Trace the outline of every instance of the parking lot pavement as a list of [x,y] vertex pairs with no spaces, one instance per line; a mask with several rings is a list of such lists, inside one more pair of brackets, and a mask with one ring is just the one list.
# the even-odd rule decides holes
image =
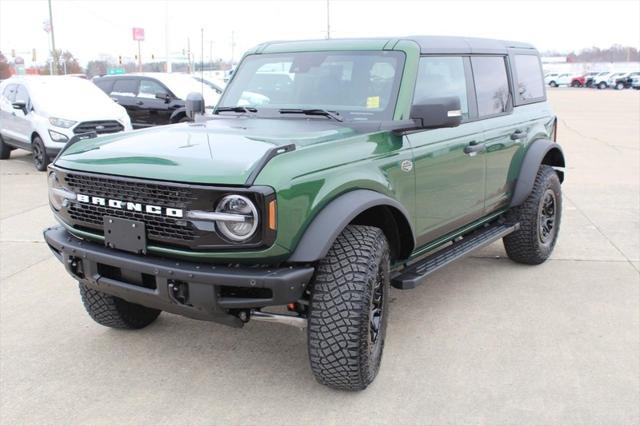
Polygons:
[[537,268],[518,265],[506,260],[502,244],[495,244],[435,274],[426,285],[412,291],[393,291],[385,358],[377,381],[363,393],[344,393],[328,389],[314,382],[308,367],[304,331],[254,321],[241,330],[164,314],[151,327],[135,332],[109,330],[93,323],[83,310],[76,285],[48,251],[41,238],[41,229],[54,221],[47,207],[45,175],[34,171],[27,153],[14,151],[11,160],[0,162],[0,424],[8,424],[399,424],[499,424],[503,423],[568,424],[638,424],[640,420],[640,240],[640,91],[549,90],[549,97],[560,119],[558,136],[568,160],[562,232],[552,259]]

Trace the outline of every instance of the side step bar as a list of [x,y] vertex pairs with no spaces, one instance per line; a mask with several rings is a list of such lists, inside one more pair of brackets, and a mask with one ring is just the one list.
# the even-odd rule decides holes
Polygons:
[[448,246],[439,250],[423,259],[408,267],[398,275],[392,278],[391,283],[392,286],[399,289],[411,289],[423,283],[428,275],[456,260],[465,256],[476,249],[486,246],[503,237],[519,229],[519,224],[497,224],[474,231],[460,239],[453,242]]

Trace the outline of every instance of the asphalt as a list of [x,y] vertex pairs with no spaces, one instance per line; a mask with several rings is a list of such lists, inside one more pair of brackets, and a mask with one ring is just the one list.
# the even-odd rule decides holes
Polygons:
[[362,393],[348,393],[331,390],[315,383],[308,366],[305,333],[283,325],[253,322],[240,330],[165,314],[147,329],[132,332],[111,330],[93,323],[82,307],[76,285],[45,246],[40,231],[54,221],[47,205],[45,174],[34,171],[27,153],[14,150],[11,160],[0,162],[0,424],[32,424],[179,425],[184,424],[582,424],[632,425],[640,423],[640,109],[640,92],[578,89],[549,90],[549,98],[560,119],[558,136],[568,160],[562,229],[553,258],[537,268],[509,262],[499,242],[435,274],[426,285],[411,291],[393,291],[385,356],[377,381]]

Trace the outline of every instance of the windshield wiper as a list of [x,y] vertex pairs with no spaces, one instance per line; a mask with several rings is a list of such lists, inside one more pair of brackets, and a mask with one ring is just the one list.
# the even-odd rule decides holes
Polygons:
[[324,116],[337,121],[342,122],[343,118],[339,116],[339,113],[334,111],[330,111],[323,109],[281,109],[278,111],[282,114],[298,114],[311,115]]
[[252,113],[256,113],[257,109],[253,107],[237,106],[233,107],[219,107],[215,108],[214,113],[216,114],[219,112],[232,112],[247,113],[251,112]]

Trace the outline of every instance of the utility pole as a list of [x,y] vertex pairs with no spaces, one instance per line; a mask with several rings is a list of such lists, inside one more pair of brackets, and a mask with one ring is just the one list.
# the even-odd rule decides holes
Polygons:
[[213,63],[213,40],[210,40],[209,43],[210,50],[209,61],[212,65]]
[[52,75],[56,74],[58,62],[56,48],[55,43],[54,28],[52,12],[52,7],[51,0],[48,0],[49,15],[50,31],[51,35],[52,53],[52,62],[55,62],[54,66],[52,66]]
[[190,38],[188,38],[187,41],[188,42],[187,49],[188,70],[188,74],[192,72],[191,58],[190,41]]
[[327,19],[327,31],[326,38],[328,39],[332,38],[330,36],[330,0],[326,0]]
[[205,29],[201,28],[201,80],[202,78],[201,85],[201,92],[203,95],[204,89],[204,39],[204,30]]
[[235,31],[232,30],[231,37],[231,65],[233,68],[235,49]]
[[169,53],[169,15],[169,10],[168,12],[169,5],[167,0],[165,3],[165,49],[166,71],[168,73],[172,72],[172,65]]
[[141,48],[141,41],[139,40],[137,41],[138,45],[138,72],[142,72],[142,67]]

